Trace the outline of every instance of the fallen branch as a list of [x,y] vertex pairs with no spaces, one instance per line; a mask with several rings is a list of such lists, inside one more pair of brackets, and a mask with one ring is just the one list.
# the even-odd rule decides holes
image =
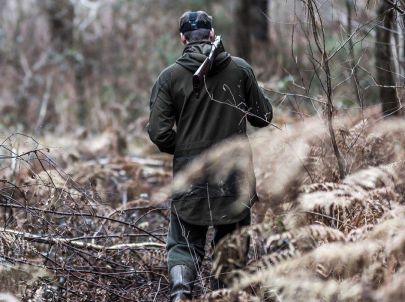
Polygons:
[[8,204],[0,203],[0,207],[7,207],[18,208],[33,211],[38,211],[40,212],[63,216],[70,216],[87,217],[107,220],[113,222],[122,224],[131,227],[148,235],[163,243],[165,243],[164,241],[150,232],[147,231],[131,223],[126,222],[121,220],[111,218],[89,213],[84,213],[78,212],[80,213],[71,212],[73,213],[57,211],[42,209],[36,207],[26,206],[15,204]]
[[132,249],[157,248],[164,248],[165,244],[154,242],[127,243],[122,244],[118,244],[110,246],[106,246],[79,241],[75,239],[64,238],[39,235],[8,229],[2,229],[0,232],[0,238],[2,233],[12,234],[12,235],[20,237],[25,240],[40,243],[54,244],[63,243],[72,245],[76,247],[89,249],[99,251],[117,250]]

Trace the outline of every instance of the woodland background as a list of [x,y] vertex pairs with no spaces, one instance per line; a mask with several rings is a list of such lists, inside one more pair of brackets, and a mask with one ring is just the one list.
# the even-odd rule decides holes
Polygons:
[[[235,255],[214,262],[214,273],[229,265],[236,273],[229,278],[230,290],[210,292],[206,278],[212,266],[210,250],[195,293],[203,301],[377,301],[401,301],[405,294],[399,285],[404,281],[404,151],[405,146],[403,112],[405,65],[405,2],[401,0],[236,0],[232,1],[192,0],[0,0],[0,222],[0,293],[0,300],[43,301],[165,301],[168,285],[165,264],[164,240],[167,229],[167,195],[171,178],[170,157],[160,154],[148,140],[145,128],[148,118],[150,89],[159,72],[181,55],[183,48],[179,41],[178,18],[186,10],[205,10],[213,16],[215,32],[222,35],[225,47],[231,54],[243,57],[252,64],[257,78],[274,107],[274,125],[263,131],[250,130],[261,202],[254,210],[254,225],[222,243],[224,250],[237,246],[248,234],[253,236],[250,270],[240,262],[229,264]],[[238,164],[235,160],[223,161],[241,145],[236,142],[215,150],[185,173],[189,180],[203,170],[206,164],[215,163],[222,174]],[[345,253],[330,253],[337,250],[352,251],[350,260]],[[309,281],[296,286],[301,277]],[[188,184],[183,178],[178,186]]]

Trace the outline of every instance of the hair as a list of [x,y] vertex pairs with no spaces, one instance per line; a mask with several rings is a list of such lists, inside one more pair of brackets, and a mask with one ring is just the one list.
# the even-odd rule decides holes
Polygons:
[[[190,31],[183,33],[185,37],[188,42],[195,42],[209,39],[211,30],[203,28],[192,31]],[[196,21],[212,22],[212,17],[209,16],[206,12],[202,11],[197,11],[198,15]],[[181,28],[183,24],[189,21],[189,13],[192,11],[187,11],[182,14],[182,15],[179,20],[179,28]]]
[[196,42],[200,41],[207,40],[209,39],[211,30],[207,29],[197,29],[199,30],[189,31],[184,33],[184,36],[188,42]]

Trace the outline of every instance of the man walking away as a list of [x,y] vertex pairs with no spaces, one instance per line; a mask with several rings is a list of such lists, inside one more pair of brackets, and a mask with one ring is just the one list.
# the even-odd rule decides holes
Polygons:
[[[152,89],[150,103],[150,115],[148,130],[150,138],[162,152],[173,154],[173,175],[175,176],[193,160],[210,147],[232,137],[246,137],[246,119],[253,127],[264,127],[270,124],[272,117],[272,107],[258,86],[251,66],[241,58],[233,57],[223,49],[216,57],[208,74],[204,79],[201,91],[193,91],[193,75],[210,53],[215,36],[211,18],[205,11],[189,12],[183,14],[180,19],[180,38],[185,47],[182,56],[173,64],[162,71]],[[254,176],[250,153],[248,171],[243,171],[251,176],[248,190],[250,195],[244,200],[239,199],[240,173],[231,173],[226,179],[219,181],[203,177],[186,192],[181,193],[177,192],[172,195],[170,222],[167,241],[168,263],[170,282],[170,301],[177,301],[192,297],[192,287],[204,256],[204,248],[208,227],[213,226],[215,231],[214,244],[226,235],[240,227],[250,225],[250,208],[256,199]]]

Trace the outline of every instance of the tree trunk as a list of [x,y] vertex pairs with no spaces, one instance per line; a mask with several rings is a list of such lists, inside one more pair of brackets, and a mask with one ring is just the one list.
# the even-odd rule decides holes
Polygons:
[[251,11],[252,17],[250,18],[254,21],[253,24],[253,34],[256,39],[261,42],[268,42],[269,38],[268,33],[269,32],[268,27],[269,22],[268,21],[268,8],[269,0],[253,0],[251,5],[252,5]]
[[[400,105],[395,87],[396,83],[394,74],[395,70],[392,59],[391,38],[391,30],[393,26],[394,18],[394,14],[392,6],[382,0],[377,12],[378,16],[382,20],[381,25],[377,27],[376,34],[376,65],[377,81],[379,86],[379,93],[382,105],[383,115],[398,115],[399,113]],[[386,87],[391,86],[393,87]]]
[[[403,77],[405,74],[405,21],[405,14],[400,14],[402,13],[397,12],[397,22],[398,34],[399,38],[398,41],[399,55],[398,59],[399,63],[399,69],[400,73],[399,78],[399,83],[403,83]],[[399,3],[400,7],[404,12],[405,10],[405,0],[400,0]]]
[[74,82],[77,105],[77,118],[80,124],[81,125],[85,125],[88,115],[88,106],[85,95],[85,59],[82,55],[76,56],[71,54],[78,51],[81,46],[80,34],[77,41],[75,41],[74,34],[74,19],[75,15],[74,4],[69,0],[47,0],[42,3],[47,13],[53,50],[63,55],[67,59],[68,63],[72,68],[74,76]]
[[[361,108],[363,108],[363,104],[362,97],[360,93],[361,88],[359,84],[359,80],[358,76],[356,63],[354,49],[354,44],[352,38],[350,38],[348,42],[349,42],[350,64],[352,76],[351,77],[351,82],[353,87],[353,91],[356,97],[358,103]],[[346,0],[347,16],[347,35],[350,37],[352,34],[352,20],[353,0]]]
[[52,0],[48,0],[43,3],[44,6],[48,15],[48,20],[49,24],[52,43],[54,49],[58,52],[64,52],[69,49],[73,47],[74,40],[73,36],[74,7],[70,0],[60,0],[56,1]]
[[[31,86],[31,80],[32,76],[25,75],[21,84],[19,85],[18,90],[16,97],[17,111],[17,116],[15,117],[16,123],[18,119],[22,125],[24,129],[29,127],[29,118],[27,118],[30,103],[28,97],[29,93],[28,91]],[[15,31],[13,35],[12,35],[15,42],[13,44],[13,60],[16,62],[20,62],[21,60],[22,51],[19,46],[16,42],[18,40],[17,38],[21,33],[21,25],[23,22],[23,16],[22,9],[23,4],[20,2],[16,2],[16,22]]]
[[[405,69],[405,39],[403,39],[402,42],[402,58],[401,56],[402,61],[401,64],[404,71]],[[405,0],[401,0],[401,6],[404,11],[405,9]],[[405,26],[401,26],[402,30],[402,33],[404,37],[405,35]],[[405,24],[405,14],[404,16],[403,14],[402,19],[403,24]]]
[[250,60],[251,50],[251,25],[252,23],[250,9],[250,5],[249,5],[251,1],[247,0],[239,0],[235,9],[235,33],[234,40],[236,48],[236,55],[248,61]]

